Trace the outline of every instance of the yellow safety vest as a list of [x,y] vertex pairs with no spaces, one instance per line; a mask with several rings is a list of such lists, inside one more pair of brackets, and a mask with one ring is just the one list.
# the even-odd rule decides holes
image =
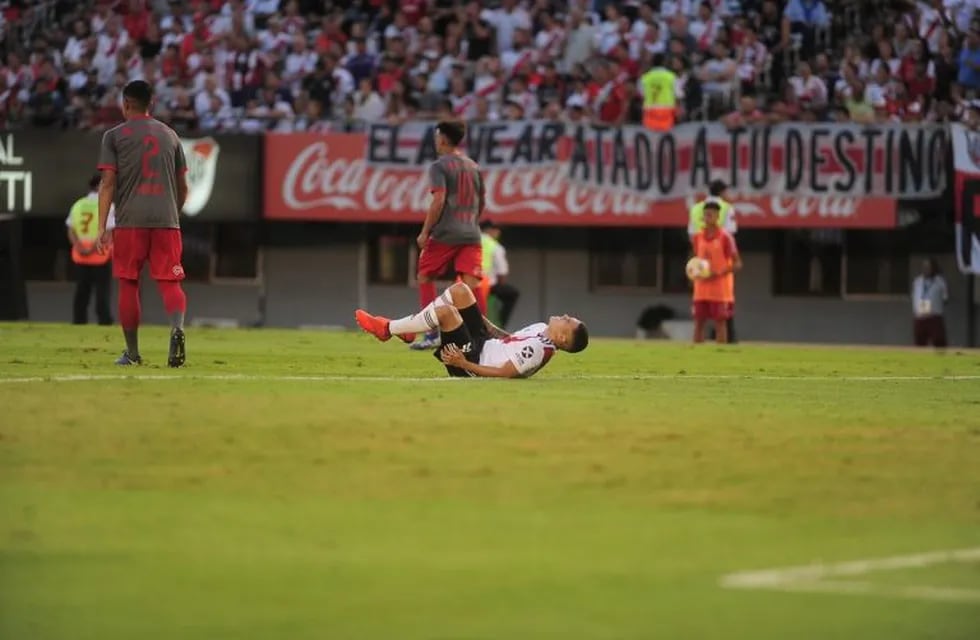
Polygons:
[[644,108],[660,107],[673,109],[676,105],[676,96],[675,92],[676,74],[669,70],[662,67],[655,67],[641,77],[641,84],[643,91]]
[[[698,233],[704,230],[704,211],[705,201],[701,201],[692,206],[690,213],[690,220],[693,224],[694,233]],[[732,210],[732,204],[722,199],[718,198],[721,205],[719,216],[718,226],[724,228],[728,216]]]
[[482,234],[481,238],[482,256],[482,267],[484,276],[488,276],[492,270],[493,266],[493,256],[499,246],[499,242],[487,234]]
[[[93,248],[98,238],[98,230],[99,222],[97,197],[85,196],[76,201],[70,211],[69,219],[73,230],[81,245],[87,248]],[[108,250],[101,253],[91,253],[84,255],[73,246],[72,251],[72,259],[76,264],[89,265],[102,265],[109,261],[111,254]]]

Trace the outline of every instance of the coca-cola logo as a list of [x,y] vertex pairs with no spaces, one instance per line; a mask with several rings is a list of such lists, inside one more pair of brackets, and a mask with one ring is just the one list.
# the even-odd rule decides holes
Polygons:
[[[284,206],[291,211],[327,210],[342,211],[402,217],[423,215],[430,203],[428,179],[422,167],[414,166],[370,165],[363,156],[355,156],[338,144],[332,149],[333,141],[317,139],[304,146],[287,165],[279,188]],[[493,215],[521,217],[588,218],[660,218],[679,222],[680,208],[685,203],[688,209],[700,199],[696,194],[685,194],[683,198],[657,199],[633,190],[601,187],[570,180],[567,165],[550,163],[539,166],[492,168],[484,171],[487,210]],[[781,219],[854,219],[860,214],[860,198],[840,194],[777,194],[769,196],[733,194],[735,213],[738,218]]]
[[357,208],[358,202],[349,194],[360,192],[364,184],[365,163],[362,158],[352,161],[340,158],[331,162],[328,156],[328,145],[324,142],[314,142],[298,153],[287,169],[282,185],[282,199],[289,208],[297,210],[305,210],[318,207],[334,207],[342,209]]

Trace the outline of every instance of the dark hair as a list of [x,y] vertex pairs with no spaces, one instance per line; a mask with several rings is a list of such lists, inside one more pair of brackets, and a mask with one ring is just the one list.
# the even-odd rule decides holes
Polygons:
[[128,83],[123,90],[123,95],[124,99],[130,101],[136,109],[140,109],[144,111],[148,109],[153,98],[153,89],[147,82],[140,80],[136,80]]
[[570,353],[577,353],[582,351],[588,346],[589,340],[589,335],[588,330],[584,322],[579,322],[579,324],[573,332],[571,343],[567,351]]
[[655,53],[652,57],[652,65],[655,67],[660,67],[664,66],[665,62],[665,55],[662,53]]
[[480,229],[483,230],[495,228],[499,227],[493,221],[489,219],[484,219],[486,220],[481,221],[479,225]]
[[453,120],[447,120],[438,122],[436,127],[436,131],[446,137],[449,142],[452,146],[459,146],[466,134],[466,126],[464,122]]
[[709,201],[704,204],[704,210],[706,211],[710,209],[720,212],[721,207],[719,203],[714,201]]
[[719,196],[728,188],[725,182],[721,180],[715,180],[710,183],[709,187],[709,191],[710,195],[715,196]]
[[98,189],[101,183],[101,174],[94,174],[90,179],[88,183],[89,187],[94,190]]

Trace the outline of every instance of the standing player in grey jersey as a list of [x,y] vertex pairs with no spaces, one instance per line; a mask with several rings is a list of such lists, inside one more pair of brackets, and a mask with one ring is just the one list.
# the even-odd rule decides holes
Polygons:
[[123,111],[126,121],[106,132],[103,137],[98,167],[102,176],[99,191],[99,245],[109,245],[109,233],[106,228],[110,205],[115,204],[116,226],[112,232],[113,272],[119,283],[119,316],[126,343],[126,350],[115,363],[119,365],[142,364],[138,342],[140,318],[139,277],[144,264],[149,262],[151,277],[155,280],[172,324],[167,366],[180,368],[185,362],[184,316],[186,311],[186,297],[179,282],[185,278],[181,262],[182,248],[179,215],[187,196],[186,161],[179,138],[172,129],[148,115],[154,97],[152,88],[145,81],[132,81],[123,89]]
[[[442,121],[437,124],[435,131],[435,144],[439,158],[429,168],[430,189],[433,198],[417,241],[420,251],[417,276],[421,309],[426,307],[436,299],[435,279],[444,274],[450,267],[474,293],[482,314],[486,312],[486,292],[479,286],[482,278],[482,236],[479,226],[479,219],[485,209],[485,186],[477,163],[465,155],[460,147],[466,133],[465,123],[455,121]],[[438,347],[438,332],[434,331],[426,335],[424,340],[412,346],[417,350]],[[409,335],[400,337],[410,343],[415,336]]]

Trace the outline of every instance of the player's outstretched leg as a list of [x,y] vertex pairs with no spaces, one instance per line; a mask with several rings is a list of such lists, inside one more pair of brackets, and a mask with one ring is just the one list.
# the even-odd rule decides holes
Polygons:
[[165,310],[171,319],[171,332],[168,353],[168,367],[175,368],[183,366],[186,359],[185,335],[183,329],[187,300],[179,281],[166,281],[162,280],[157,282],[160,293],[163,300]]
[[141,312],[139,294],[139,282],[135,279],[119,278],[119,317],[126,344],[126,349],[120,357],[114,363],[123,366],[142,364],[138,342],[138,330]]
[[445,306],[456,307],[457,299],[461,300],[464,296],[469,296],[470,300],[468,304],[472,304],[472,294],[466,286],[461,284],[457,284],[450,287],[441,294],[432,302],[416,314],[411,315],[398,319],[391,320],[385,317],[373,315],[364,310],[358,309],[355,313],[355,319],[357,323],[364,331],[373,335],[381,341],[387,341],[394,335],[406,342],[413,342],[415,334],[423,332],[438,332],[440,328],[440,322],[437,309]]

